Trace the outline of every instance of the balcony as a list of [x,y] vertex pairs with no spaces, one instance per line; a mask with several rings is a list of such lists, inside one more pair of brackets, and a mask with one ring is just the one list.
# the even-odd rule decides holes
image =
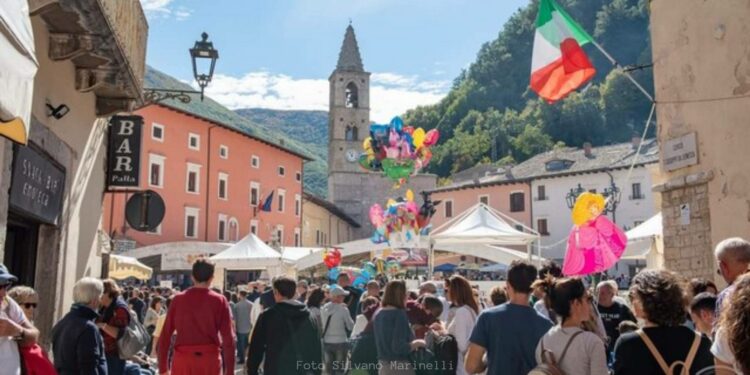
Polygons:
[[32,16],[39,16],[45,22],[50,33],[49,58],[54,61],[70,60],[76,67],[76,89],[80,92],[93,92],[96,96],[97,116],[106,116],[117,112],[130,110],[141,101],[145,68],[145,58],[148,30],[148,25],[139,0],[29,0],[30,12]]
[[634,194],[629,196],[629,200],[643,200],[645,199],[645,195],[641,194]]

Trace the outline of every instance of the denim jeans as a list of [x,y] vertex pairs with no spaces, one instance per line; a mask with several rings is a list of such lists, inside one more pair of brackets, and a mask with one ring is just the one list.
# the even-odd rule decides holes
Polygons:
[[324,343],[325,368],[327,369],[328,374],[335,375],[342,375],[346,373],[347,367],[348,343],[340,343],[334,344],[328,343]]
[[124,375],[125,371],[126,361],[119,358],[119,355],[115,354],[114,355],[106,354],[107,370],[107,375]]
[[249,333],[237,333],[237,355],[236,355],[238,363],[244,363],[246,358],[245,356],[247,349],[249,337]]

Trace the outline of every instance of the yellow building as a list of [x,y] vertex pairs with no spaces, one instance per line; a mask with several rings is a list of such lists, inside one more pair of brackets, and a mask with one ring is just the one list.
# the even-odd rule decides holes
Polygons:
[[658,135],[661,148],[661,169],[665,182],[654,189],[662,193],[665,257],[665,266],[687,277],[704,277],[719,280],[712,249],[717,243],[726,238],[735,236],[750,237],[750,173],[744,153],[750,138],[750,127],[747,123],[750,104],[750,56],[746,46],[750,45],[750,8],[744,0],[705,1],[699,0],[663,0],[651,2],[650,24],[654,67],[655,98],[657,103]]
[[334,204],[326,200],[308,193],[305,193],[303,197],[303,224],[302,247],[318,247],[338,244],[354,240],[355,229],[360,228],[360,224],[347,215]]

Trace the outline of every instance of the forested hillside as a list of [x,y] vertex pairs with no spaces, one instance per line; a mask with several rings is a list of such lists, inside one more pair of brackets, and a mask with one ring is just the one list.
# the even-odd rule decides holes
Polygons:
[[[444,177],[451,173],[482,163],[519,162],[558,145],[579,146],[584,142],[591,142],[596,145],[626,141],[635,133],[642,132],[651,104],[621,72],[614,71],[608,60],[592,45],[586,45],[585,49],[597,69],[597,75],[589,85],[559,102],[550,105],[540,100],[528,87],[538,1],[533,0],[529,5],[516,12],[502,28],[497,39],[483,45],[475,61],[455,79],[449,94],[436,105],[419,107],[409,111],[405,116],[407,123],[415,127],[438,128],[442,135],[429,171]],[[557,0],[594,38],[606,50],[624,66],[646,65],[652,63],[648,26],[648,0]],[[653,91],[652,73],[649,67],[631,72],[649,92]]]

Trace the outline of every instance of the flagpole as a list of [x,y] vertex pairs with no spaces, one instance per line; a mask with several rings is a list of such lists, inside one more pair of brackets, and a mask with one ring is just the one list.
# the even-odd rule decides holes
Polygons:
[[654,103],[654,99],[651,94],[648,93],[642,85],[638,83],[630,73],[630,72],[624,70],[620,64],[599,44],[591,37],[591,42],[610,62],[615,68],[619,68],[632,83],[648,98],[650,102]]

